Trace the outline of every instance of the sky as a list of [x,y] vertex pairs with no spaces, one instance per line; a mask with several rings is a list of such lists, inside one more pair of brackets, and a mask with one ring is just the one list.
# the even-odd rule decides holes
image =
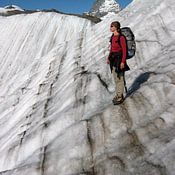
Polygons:
[[[69,13],[76,13],[81,14],[90,10],[95,0],[0,0],[0,7],[3,7],[7,5],[12,5],[10,4],[16,5],[24,9],[30,9],[28,10],[39,9],[49,9],[53,8],[59,11]],[[123,8],[127,6],[132,0],[117,0],[117,1],[120,5]]]

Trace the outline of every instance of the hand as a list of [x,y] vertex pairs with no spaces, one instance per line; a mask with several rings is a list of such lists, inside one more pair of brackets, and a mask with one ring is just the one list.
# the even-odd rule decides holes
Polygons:
[[124,63],[121,63],[120,65],[120,69],[124,69]]
[[106,62],[108,65],[110,62],[108,58]]

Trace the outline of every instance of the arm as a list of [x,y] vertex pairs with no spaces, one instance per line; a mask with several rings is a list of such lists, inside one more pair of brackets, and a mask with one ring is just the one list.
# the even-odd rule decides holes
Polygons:
[[124,36],[121,36],[120,38],[120,42],[122,50],[122,63],[125,63],[127,54],[127,51],[126,40]]

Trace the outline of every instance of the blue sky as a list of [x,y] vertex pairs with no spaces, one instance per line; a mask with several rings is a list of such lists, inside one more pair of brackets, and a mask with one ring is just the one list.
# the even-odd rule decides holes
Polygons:
[[[93,4],[95,0],[0,0],[0,7],[6,6],[7,5],[12,4],[22,7],[20,8],[29,9],[49,9],[53,8],[63,12],[72,13],[77,13],[81,14],[81,13],[89,11]],[[123,8],[133,0],[118,0],[118,1],[122,8]]]

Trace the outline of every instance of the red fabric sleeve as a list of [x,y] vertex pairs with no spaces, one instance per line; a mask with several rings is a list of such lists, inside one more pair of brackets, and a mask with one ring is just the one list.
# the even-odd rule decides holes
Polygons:
[[126,59],[127,51],[126,40],[124,36],[121,36],[120,39],[120,43],[122,50],[122,63],[125,63]]

